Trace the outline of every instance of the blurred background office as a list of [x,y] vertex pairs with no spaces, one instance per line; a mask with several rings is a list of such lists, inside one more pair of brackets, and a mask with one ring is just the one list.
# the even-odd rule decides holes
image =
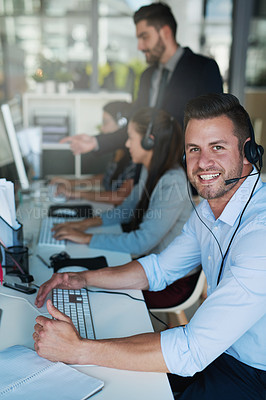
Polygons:
[[[152,2],[146,0],[0,0],[0,103],[14,101],[18,108],[13,107],[13,112],[21,112],[19,124],[25,127],[36,125],[42,127],[42,174],[73,174],[80,176],[89,173],[100,173],[108,160],[109,155],[97,160],[92,154],[73,157],[72,153],[57,142],[61,137],[78,133],[96,134],[101,120],[102,106],[109,101],[116,100],[133,101],[136,95],[140,75],[146,67],[144,55],[137,50],[137,43],[132,15],[141,6]],[[256,140],[266,147],[266,115],[264,111],[266,106],[266,0],[169,0],[165,3],[170,5],[178,23],[177,41],[183,46],[189,46],[194,52],[214,57],[218,64],[224,81],[224,90],[235,94],[250,113],[255,130]]]

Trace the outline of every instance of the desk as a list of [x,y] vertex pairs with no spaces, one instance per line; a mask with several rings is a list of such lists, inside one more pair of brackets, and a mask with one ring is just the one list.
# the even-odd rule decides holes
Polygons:
[[[125,296],[110,294],[91,293],[90,298],[96,338],[106,338],[130,336],[135,334],[154,331],[144,302],[135,301]],[[105,400],[121,400],[174,399],[166,375],[161,373],[149,373],[125,371],[95,366],[76,366],[77,369],[87,374],[103,380],[105,384],[104,389],[96,395],[94,399]],[[46,314],[46,307],[39,310],[33,306],[36,294],[30,296],[2,287],[0,287],[0,308],[2,312],[0,323],[0,350],[14,344],[21,344],[33,348],[32,334],[36,316],[41,313]],[[33,275],[38,286],[52,275],[52,270],[44,266],[36,256],[38,249],[36,245],[39,227],[41,219],[37,217],[44,211],[45,205],[38,208],[33,204],[25,202],[19,210],[18,214],[23,224],[26,238],[30,231],[33,237],[32,244],[32,254],[29,261],[30,271]],[[108,265],[112,266],[127,263],[130,259],[129,254],[91,249],[86,246],[70,243],[65,250],[74,257],[90,257],[104,255],[107,259]],[[127,292],[138,298],[143,298],[140,290],[127,290]],[[49,258],[49,250],[42,251],[42,256]],[[120,227],[112,227],[117,231]],[[107,229],[103,227],[96,229]]]

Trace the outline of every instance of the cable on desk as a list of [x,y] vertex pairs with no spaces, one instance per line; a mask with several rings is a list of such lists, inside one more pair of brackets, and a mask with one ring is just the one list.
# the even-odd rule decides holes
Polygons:
[[[146,304],[144,299],[140,299],[133,296],[127,293],[121,292],[112,291],[98,290],[92,290],[85,287],[85,290],[92,293],[97,293],[112,294],[123,295],[128,297],[136,301],[140,301],[145,303]],[[155,316],[148,308],[149,313],[157,320],[165,326],[167,327],[165,328],[169,328],[167,324],[162,320],[159,317]]]
[[112,291],[102,290],[92,290],[85,287],[84,289],[89,292],[93,293],[97,293],[112,294],[123,295],[128,297],[134,300],[144,302],[146,301],[143,299],[141,299],[134,297],[131,295],[127,293],[121,292]]
[[[146,300],[137,298],[127,293],[121,292],[108,291],[102,290],[92,290],[85,287],[84,289],[89,292],[94,293],[95,293],[114,294],[127,296],[128,297],[134,300],[144,302],[145,304],[145,301]],[[149,312],[151,316],[157,320],[167,328],[169,328],[169,326],[167,324],[148,309]],[[34,286],[39,289],[41,287],[37,285],[33,283],[32,282],[31,286]]]
[[41,287],[33,283],[31,283],[31,286],[33,286],[39,289]]
[[22,297],[18,295],[12,295],[8,293],[4,293],[2,292],[1,291],[0,296],[3,296],[18,300],[24,301],[32,308],[36,311],[37,310],[41,315],[41,313],[29,300],[24,297]]

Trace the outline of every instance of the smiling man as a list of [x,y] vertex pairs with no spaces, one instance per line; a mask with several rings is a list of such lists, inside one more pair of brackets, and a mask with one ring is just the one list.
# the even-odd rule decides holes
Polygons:
[[[187,172],[189,179],[193,186],[197,188],[199,195],[208,200],[216,218],[218,218],[223,209],[234,193],[242,183],[240,179],[230,185],[225,185],[225,181],[233,177],[238,177],[249,174],[252,170],[252,166],[244,156],[244,151],[239,152],[239,147],[244,148],[243,138],[249,137],[232,135],[234,131],[233,121],[225,116],[217,116],[219,117],[200,120],[193,119],[187,123],[186,130],[186,150],[189,168]],[[198,131],[204,132],[204,136],[198,136]]]
[[195,99],[188,104],[185,114],[185,141],[187,172],[192,183],[206,200],[202,201],[185,225],[181,234],[159,255],[153,254],[122,266],[78,273],[56,274],[40,288],[36,301],[36,306],[42,306],[48,293],[53,287],[70,288],[80,288],[84,286],[98,286],[111,289],[139,289],[160,290],[186,274],[201,263],[206,276],[208,287],[208,296],[187,325],[156,333],[144,334],[126,338],[93,341],[81,339],[69,319],[47,302],[48,312],[58,320],[51,321],[41,316],[37,317],[34,334],[35,348],[40,356],[69,363],[94,364],[115,368],[146,371],[169,372],[169,380],[177,398],[181,400],[265,400],[266,376],[266,250],[265,242],[266,228],[266,184],[262,183],[255,165],[258,161],[260,169],[263,149],[255,143],[248,115],[235,97],[229,94],[210,94]]

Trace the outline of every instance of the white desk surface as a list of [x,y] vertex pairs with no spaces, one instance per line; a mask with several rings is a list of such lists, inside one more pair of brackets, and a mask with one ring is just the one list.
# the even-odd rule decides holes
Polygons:
[[[96,339],[129,336],[136,334],[153,331],[147,308],[144,302],[136,301],[125,296],[114,294],[90,293],[90,299]],[[95,399],[110,400],[120,400],[174,399],[165,373],[148,373],[127,371],[95,366],[75,366],[78,370],[103,380],[105,384],[103,390],[95,395]],[[27,295],[1,286],[0,291],[0,349],[16,344],[20,344],[33,348],[32,334],[36,316],[40,314],[47,314],[46,307],[38,310],[34,305],[36,294]],[[38,286],[52,275],[52,270],[47,267],[35,256],[39,254],[47,261],[54,250],[38,248],[37,243],[41,217],[47,215],[47,204],[41,204],[25,201],[18,211],[18,219],[23,223],[26,240],[31,241],[31,255],[29,260],[30,272],[34,277],[35,282]],[[130,254],[95,249],[91,249],[87,246],[68,242],[66,250],[72,257],[92,257],[102,255],[106,257],[109,267],[130,262]],[[104,228],[93,228],[97,231],[107,230],[117,234],[120,230],[120,226]],[[138,290],[127,290],[125,292],[143,300],[142,292]],[[97,287],[91,289],[96,291]]]

